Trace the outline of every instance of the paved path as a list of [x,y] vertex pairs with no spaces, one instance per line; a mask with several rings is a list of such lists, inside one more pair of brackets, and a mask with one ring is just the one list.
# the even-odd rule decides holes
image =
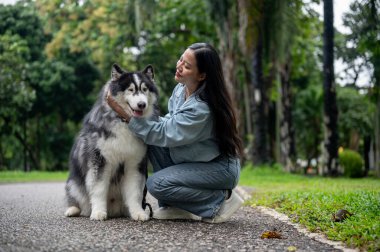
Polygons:
[[[126,218],[112,219],[102,222],[92,221],[85,217],[69,218],[64,217],[64,183],[26,183],[24,184],[0,184],[0,251],[132,251],[286,251],[312,251],[339,251],[332,247],[312,239],[300,233],[293,227],[271,217],[254,208],[246,206],[241,208],[228,222],[220,224],[211,224],[199,222],[181,221],[166,221],[152,220],[145,222],[137,222]],[[260,239],[261,234],[265,231],[274,229],[280,230],[285,239]],[[148,202],[155,203],[153,198],[149,198]]]

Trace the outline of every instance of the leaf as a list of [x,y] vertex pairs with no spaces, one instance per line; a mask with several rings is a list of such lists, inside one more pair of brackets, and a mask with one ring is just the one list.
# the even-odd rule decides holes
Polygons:
[[272,239],[274,238],[279,239],[283,239],[282,234],[276,231],[266,231],[262,233],[261,238],[262,239]]

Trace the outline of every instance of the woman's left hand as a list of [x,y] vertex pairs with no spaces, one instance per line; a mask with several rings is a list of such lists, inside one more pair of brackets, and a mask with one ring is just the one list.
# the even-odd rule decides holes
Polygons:
[[110,93],[110,91],[108,91],[106,97],[107,102],[110,107],[125,121],[126,121],[128,124],[132,116],[132,111],[127,111],[122,108],[112,97]]

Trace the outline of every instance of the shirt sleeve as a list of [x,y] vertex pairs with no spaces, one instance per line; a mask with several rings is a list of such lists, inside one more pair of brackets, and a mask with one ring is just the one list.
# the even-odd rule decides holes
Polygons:
[[129,129],[133,132],[147,144],[164,147],[174,147],[189,144],[209,138],[212,134],[210,124],[212,124],[211,116],[209,108],[207,104],[203,102],[199,102],[196,107],[189,107],[177,112],[170,116],[166,115],[164,120],[157,121],[153,121],[143,118],[132,118],[128,125]]

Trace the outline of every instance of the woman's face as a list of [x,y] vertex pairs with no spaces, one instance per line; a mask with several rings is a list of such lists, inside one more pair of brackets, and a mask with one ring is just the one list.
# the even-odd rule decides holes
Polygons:
[[201,81],[205,78],[205,74],[201,74],[198,69],[196,59],[193,50],[189,49],[187,49],[181,56],[177,63],[176,68],[175,79],[176,81],[184,84],[190,89],[192,89],[192,91],[196,90],[200,82]]

